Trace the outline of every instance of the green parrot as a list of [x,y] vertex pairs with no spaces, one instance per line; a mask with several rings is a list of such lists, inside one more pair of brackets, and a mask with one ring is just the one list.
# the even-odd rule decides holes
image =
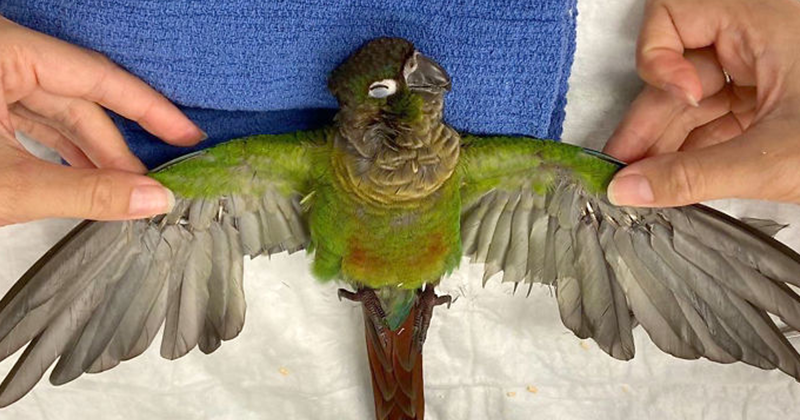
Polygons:
[[478,136],[459,133],[442,121],[445,96],[451,81],[444,69],[401,38],[380,38],[365,44],[331,74],[328,87],[341,105],[332,125],[318,130],[238,139],[177,159],[150,174],[177,194],[177,204],[169,214],[139,221],[81,223],[36,263],[0,301],[0,361],[28,345],[0,387],[0,407],[9,405],[29,392],[54,362],[50,382],[59,386],[84,374],[104,371],[147,350],[163,323],[161,356],[176,360],[196,347],[208,354],[239,334],[244,324],[243,257],[303,250],[313,254],[313,274],[321,281],[338,281],[346,286],[338,296],[362,303],[376,418],[380,420],[421,420],[424,416],[422,350],[434,306],[451,303],[449,296],[437,296],[433,288],[467,256],[485,266],[485,281],[502,271],[502,279],[515,285],[540,283],[553,286],[563,324],[580,338],[591,338],[612,357],[626,361],[634,356],[633,328],[640,324],[660,350],[683,359],[705,358],[722,363],[741,362],[800,378],[800,357],[770,317],[772,313],[794,329],[800,329],[800,298],[788,285],[800,286],[800,256],[771,237],[781,226],[762,220],[740,221],[700,205],[658,210],[613,206],[605,196],[606,186],[623,164],[599,153],[566,144],[524,137]]

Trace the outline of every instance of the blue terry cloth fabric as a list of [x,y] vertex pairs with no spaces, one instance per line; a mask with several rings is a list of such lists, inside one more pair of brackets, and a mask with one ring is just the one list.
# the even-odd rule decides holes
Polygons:
[[[285,132],[314,127],[329,121],[336,103],[325,87],[328,73],[365,41],[380,36],[402,36],[414,42],[419,50],[442,64],[453,78],[453,89],[447,100],[445,119],[458,130],[476,133],[521,134],[558,139],[564,116],[565,97],[575,43],[576,0],[411,0],[392,2],[373,0],[330,1],[326,0],[232,0],[85,0],[80,2],[59,0],[2,0],[0,14],[19,23],[76,44],[102,52],[176,102],[211,136],[201,147],[242,135]],[[162,144],[131,122],[115,117],[131,147],[150,168],[187,151]]]

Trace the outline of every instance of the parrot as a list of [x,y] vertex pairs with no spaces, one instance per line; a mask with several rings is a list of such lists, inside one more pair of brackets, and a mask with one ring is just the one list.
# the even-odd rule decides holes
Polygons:
[[0,361],[26,347],[0,386],[0,408],[10,405],[30,391],[54,363],[49,382],[60,386],[86,373],[99,373],[144,353],[161,329],[160,355],[173,361],[198,348],[207,355],[241,333],[247,312],[243,286],[243,259],[285,252],[307,251],[312,272],[319,281],[341,283],[338,297],[361,304],[376,420],[424,420],[423,347],[435,307],[454,303],[450,296],[436,294],[436,286],[467,258],[483,267],[484,283],[494,277],[531,289],[535,283],[552,287],[562,324],[579,338],[592,340],[614,359],[631,360],[635,354],[633,331],[639,325],[661,351],[682,359],[704,358],[721,363],[741,362],[763,369],[778,369],[800,381],[800,356],[776,322],[779,318],[789,329],[800,330],[800,299],[791,286],[800,286],[800,255],[773,238],[783,225],[760,219],[739,220],[700,204],[673,208],[637,208],[612,205],[605,192],[612,178],[626,164],[599,152],[560,142],[524,136],[461,134],[444,121],[444,100],[452,81],[445,69],[405,39],[383,37],[366,42],[329,74],[328,88],[340,105],[331,125],[311,130],[234,139],[179,158],[151,171],[149,175],[174,192],[177,201],[170,213],[136,221],[83,221],[34,264],[0,301]]

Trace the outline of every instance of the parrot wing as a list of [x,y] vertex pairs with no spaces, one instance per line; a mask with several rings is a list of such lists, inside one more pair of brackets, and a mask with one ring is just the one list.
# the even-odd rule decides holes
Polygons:
[[245,312],[243,285],[243,257],[304,249],[308,242],[308,232],[300,200],[312,192],[315,151],[325,144],[326,131],[242,138],[179,159],[154,171],[151,175],[176,193],[176,205],[171,213],[145,220],[116,222],[84,221],[59,242],[16,283],[0,303],[0,361],[30,342],[0,387],[0,406],[7,406],[26,394],[41,378],[47,369],[58,359],[49,381],[58,386],[87,373],[101,372],[142,353],[152,342],[161,327],[165,323],[160,354],[167,359],[177,359],[197,346],[205,353],[214,352],[222,340],[234,339],[243,327]]
[[464,254],[485,265],[484,281],[503,270],[503,281],[554,285],[560,314],[563,324],[581,338],[592,338],[607,354],[626,361],[634,356],[633,328],[640,323],[654,343],[663,351],[683,359],[707,358],[720,363],[742,362],[765,369],[778,369],[800,380],[800,357],[768,315],[774,314],[794,329],[800,329],[800,298],[788,285],[800,286],[800,255],[769,236],[782,227],[770,222],[751,220],[752,226],[702,205],[650,209],[613,206],[604,193],[610,180],[624,164],[600,153],[560,143],[527,138],[465,136],[462,149],[462,241]]

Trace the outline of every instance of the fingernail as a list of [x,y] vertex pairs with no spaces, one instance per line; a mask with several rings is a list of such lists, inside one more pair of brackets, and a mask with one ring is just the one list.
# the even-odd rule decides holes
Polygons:
[[171,211],[175,204],[175,198],[173,193],[169,190],[159,185],[141,185],[134,188],[130,196],[129,211],[129,216],[151,216],[159,214],[163,214]]
[[209,138],[208,134],[203,130],[201,129],[199,129],[201,136],[199,142],[201,142]]
[[631,175],[626,175],[618,178],[614,178],[608,187],[608,193],[609,201],[615,205],[629,205],[634,206],[652,204],[655,200],[653,192],[649,182],[644,176],[636,174]]
[[692,94],[676,85],[668,83],[664,86],[664,90],[671,94],[675,98],[686,103],[691,106],[695,107],[699,107],[699,101]]

